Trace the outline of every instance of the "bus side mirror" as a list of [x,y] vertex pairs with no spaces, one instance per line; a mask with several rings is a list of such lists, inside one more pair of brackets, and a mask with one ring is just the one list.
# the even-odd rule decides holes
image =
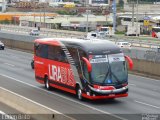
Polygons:
[[92,70],[92,66],[88,59],[84,57],[82,57],[83,61],[86,63],[88,72],[90,73]]
[[133,63],[132,59],[128,56],[125,56],[125,59],[128,61],[130,70],[134,69],[133,68]]

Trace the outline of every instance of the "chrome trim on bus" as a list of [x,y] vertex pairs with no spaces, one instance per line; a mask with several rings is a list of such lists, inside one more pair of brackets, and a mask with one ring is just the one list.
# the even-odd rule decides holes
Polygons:
[[109,90],[104,90],[96,89],[92,87],[89,85],[88,85],[91,90],[97,93],[104,94],[114,94],[123,92],[127,90],[128,88],[128,86],[123,87],[119,89]]

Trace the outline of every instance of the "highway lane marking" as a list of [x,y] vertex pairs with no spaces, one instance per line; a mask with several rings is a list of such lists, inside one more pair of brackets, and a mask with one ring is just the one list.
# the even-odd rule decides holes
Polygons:
[[134,84],[130,84],[129,82],[129,86],[137,86]]
[[2,87],[0,87],[0,89],[2,89],[10,93],[19,97],[27,100],[28,101],[40,106],[53,112],[57,114],[59,114],[63,115],[68,118],[72,120],[76,120],[74,119],[73,118],[63,114],[64,113],[61,113],[55,110],[41,104],[37,102],[23,96],[9,90]]
[[154,81],[160,82],[160,80],[156,80]]
[[160,109],[160,107],[156,106],[146,103],[139,101],[135,100],[135,102],[141,104],[155,108]]
[[124,118],[116,115],[113,115],[113,114],[99,109],[85,104],[74,100],[63,96],[59,94],[54,93],[50,91],[43,89],[33,85],[22,81],[12,77],[8,76],[4,74],[0,74],[0,76],[6,77],[13,80],[24,84],[32,87],[43,91],[49,93],[53,95],[55,95],[64,99],[66,99],[75,103],[89,108],[93,110],[95,110],[104,114],[107,114],[116,118],[123,120],[128,120]]
[[8,115],[2,111],[0,109],[0,115],[1,113],[0,119],[5,120],[5,119],[7,120],[11,119],[9,120],[17,120],[12,117],[13,116]]
[[15,65],[8,63],[3,63],[9,66],[15,67]]

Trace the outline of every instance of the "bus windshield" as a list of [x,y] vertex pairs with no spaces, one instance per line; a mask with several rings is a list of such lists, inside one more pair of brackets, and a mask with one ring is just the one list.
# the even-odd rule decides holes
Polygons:
[[104,85],[112,84],[116,85],[114,84],[120,84],[126,82],[128,77],[126,65],[124,59],[124,57],[120,56],[123,54],[116,54],[114,55],[98,55],[92,56],[92,59],[90,59],[91,64],[92,64],[91,81],[92,83]]

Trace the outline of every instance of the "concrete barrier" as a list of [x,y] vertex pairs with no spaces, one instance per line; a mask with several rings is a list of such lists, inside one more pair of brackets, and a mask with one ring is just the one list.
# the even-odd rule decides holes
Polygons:
[[133,59],[134,65],[133,71],[139,72],[145,74],[147,76],[155,76],[160,77],[160,63],[156,62],[143,60],[137,59]]
[[33,52],[33,45],[34,47],[33,42],[19,41],[15,40],[5,39],[2,38],[0,39],[5,45],[6,46],[10,48],[14,48],[23,50],[29,52]]
[[59,112],[53,110],[44,106],[29,99],[12,92],[13,91],[10,91],[4,88],[0,87],[0,102],[1,102],[11,107],[16,109],[16,110],[20,111],[26,115],[26,120],[70,120],[74,118],[72,118],[67,116],[59,113]]

